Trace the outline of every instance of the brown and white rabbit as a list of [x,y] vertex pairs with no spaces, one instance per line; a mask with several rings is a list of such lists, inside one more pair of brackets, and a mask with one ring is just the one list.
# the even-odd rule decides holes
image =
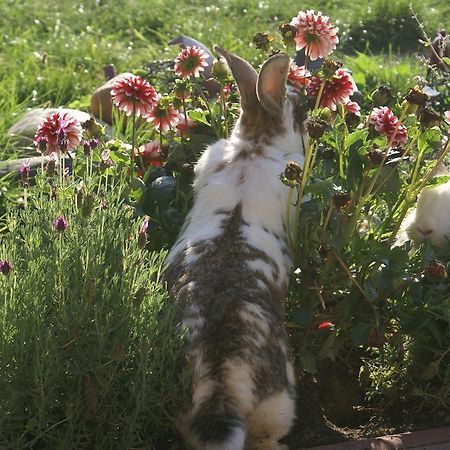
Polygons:
[[292,257],[287,243],[285,217],[289,189],[280,182],[279,176],[289,161],[295,161],[302,167],[304,159],[303,151],[306,139],[304,128],[305,111],[296,92],[286,85],[290,58],[283,54],[272,56],[263,65],[258,75],[251,65],[239,57],[216,46],[216,51],[226,59],[240,92],[242,112],[229,139],[223,139],[207,148],[195,166],[194,203],[177,241],[168,255],[166,277],[170,292],[176,301],[186,333],[186,356],[192,371],[193,381],[192,405],[181,421],[180,430],[188,447],[197,450],[274,450],[279,448],[278,441],[289,431],[295,415],[295,379],[284,321],[284,303]]

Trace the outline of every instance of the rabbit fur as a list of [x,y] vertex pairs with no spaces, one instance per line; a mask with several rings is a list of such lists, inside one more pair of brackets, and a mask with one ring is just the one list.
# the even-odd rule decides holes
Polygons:
[[450,214],[449,210],[450,204],[450,180],[437,186],[432,186],[424,188],[418,197],[416,206],[409,211],[401,226],[395,245],[398,246],[411,239],[417,243],[422,243],[425,239],[429,239],[432,245],[438,248],[442,248],[448,245],[448,240],[450,237]]
[[283,54],[274,55],[264,63],[259,74],[245,60],[216,46],[216,51],[224,56],[239,88],[242,110],[229,139],[223,139],[208,147],[201,156],[195,168],[194,203],[178,238],[167,258],[166,278],[169,290],[176,302],[186,334],[186,358],[192,371],[193,382],[192,405],[180,422],[180,431],[189,450],[275,450],[280,448],[278,442],[289,430],[295,416],[295,379],[284,321],[284,303],[292,257],[287,242],[285,216],[289,188],[280,182],[279,176],[289,161],[294,161],[303,166],[306,137],[304,127],[305,111],[295,90],[286,85],[290,58]]

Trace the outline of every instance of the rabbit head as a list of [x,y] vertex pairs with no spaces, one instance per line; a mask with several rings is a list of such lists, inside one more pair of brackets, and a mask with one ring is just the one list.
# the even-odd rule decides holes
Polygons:
[[446,246],[450,237],[450,214],[449,210],[450,202],[450,181],[435,187],[428,187],[424,189],[419,196],[415,210],[411,213],[407,227],[407,233],[410,238],[419,243],[427,239],[436,247],[442,247]]
[[232,134],[243,140],[263,145],[272,145],[286,153],[290,153],[294,151],[303,152],[307,138],[304,125],[307,109],[297,91],[287,84],[290,62],[290,58],[285,54],[280,53],[272,56],[263,63],[259,73],[247,62],[238,56],[227,51],[219,46],[214,46],[215,51],[225,58],[238,87],[241,99],[241,113]]

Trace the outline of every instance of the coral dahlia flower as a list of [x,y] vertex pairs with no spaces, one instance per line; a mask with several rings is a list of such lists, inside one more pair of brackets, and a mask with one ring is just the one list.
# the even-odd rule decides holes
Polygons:
[[174,65],[175,74],[184,79],[199,76],[200,72],[204,71],[204,67],[208,66],[207,60],[208,56],[204,50],[198,47],[194,46],[188,46],[181,50],[181,51],[175,59],[175,67]]
[[143,117],[151,111],[157,100],[157,94],[153,86],[149,84],[146,80],[141,77],[133,75],[128,75],[118,80],[111,91],[112,100],[115,105],[128,116],[134,113],[138,117],[142,116]]
[[37,148],[41,151],[45,150],[49,155],[54,152],[63,152],[72,150],[76,148],[80,142],[82,131],[82,127],[78,121],[67,113],[62,114],[57,112],[46,117],[38,127],[35,134],[34,141]]
[[370,117],[370,124],[377,132],[386,136],[393,147],[403,146],[407,140],[407,129],[403,124],[399,124],[399,120],[395,115],[388,107],[384,106],[379,108],[374,108]]
[[146,144],[138,148],[140,149],[135,149],[135,156],[138,157],[138,156],[142,157],[145,169],[152,166],[157,167],[162,165],[163,158],[160,145],[157,141],[151,141]]
[[328,321],[324,321],[320,323],[317,326],[318,329],[329,329],[334,327],[334,324],[332,322]]
[[339,41],[337,34],[338,29],[333,27],[328,17],[322,14],[320,11],[316,14],[314,10],[307,10],[306,12],[300,11],[297,16],[292,19],[290,24],[296,28],[297,32],[294,38],[296,45],[296,50],[305,49],[305,53],[311,60],[315,60],[319,58],[327,57],[336,47],[336,45]]
[[346,111],[349,112],[353,113],[359,116],[360,116],[360,112],[361,108],[359,104],[356,102],[349,100],[344,105]]
[[310,71],[306,70],[305,66],[297,66],[292,60],[289,69],[288,80],[294,87],[299,88],[304,88],[309,84],[310,80]]
[[165,98],[158,96],[157,102],[153,108],[145,117],[148,121],[152,123],[155,129],[162,131],[166,131],[175,127],[179,123],[180,119],[180,115],[179,111],[175,109],[173,105],[167,102]]
[[[338,69],[334,75],[329,79],[325,80],[324,88],[321,97],[319,106],[323,107],[327,107],[333,110],[336,110],[336,105],[341,103],[345,104],[349,102],[349,97],[355,92],[355,84],[350,74],[345,69]],[[318,96],[323,79],[318,76],[313,76],[307,88],[308,95],[314,98]]]

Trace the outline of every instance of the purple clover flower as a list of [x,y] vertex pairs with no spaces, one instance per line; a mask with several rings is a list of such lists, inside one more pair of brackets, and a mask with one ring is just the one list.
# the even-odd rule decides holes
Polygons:
[[68,222],[64,216],[65,215],[60,215],[54,220],[53,224],[54,230],[60,233],[62,233],[67,229],[69,225]]
[[5,276],[12,272],[13,268],[13,267],[10,261],[6,260],[0,260],[0,272]]

